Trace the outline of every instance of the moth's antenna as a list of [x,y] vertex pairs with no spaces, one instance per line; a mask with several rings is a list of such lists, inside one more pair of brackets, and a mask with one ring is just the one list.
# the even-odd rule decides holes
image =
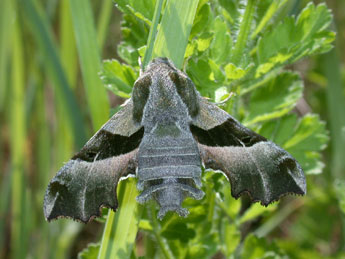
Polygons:
[[142,75],[144,71],[143,64],[141,58],[141,56],[138,57],[138,62],[140,69],[140,77]]

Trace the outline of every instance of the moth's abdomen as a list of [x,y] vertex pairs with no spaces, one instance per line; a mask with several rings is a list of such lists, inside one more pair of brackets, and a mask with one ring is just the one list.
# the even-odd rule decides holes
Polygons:
[[205,193],[195,187],[201,187],[201,161],[199,151],[196,143],[191,134],[187,133],[174,136],[169,135],[165,136],[155,134],[149,134],[145,135],[139,148],[138,159],[138,189],[143,191],[137,198],[138,202],[143,203],[152,198],[156,200],[161,208],[157,217],[161,218],[169,211],[176,211],[180,216],[188,216],[188,211],[180,206],[187,196],[197,199],[201,199]]

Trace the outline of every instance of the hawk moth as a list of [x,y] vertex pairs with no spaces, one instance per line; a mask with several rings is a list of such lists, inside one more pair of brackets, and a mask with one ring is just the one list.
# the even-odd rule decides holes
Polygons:
[[246,192],[255,201],[259,201],[263,205],[267,205],[288,193],[306,194],[306,183],[303,171],[298,163],[289,153],[260,135],[245,127],[227,113],[201,96],[188,76],[176,68],[168,58],[155,58],[148,66],[146,70],[136,81],[133,88],[132,96],[119,112],[114,115],[85,145],[72,159],[63,166],[49,184],[44,199],[44,213],[47,220],[63,217],[69,217],[86,223],[95,217],[100,216],[100,210],[103,206],[116,210],[118,206],[116,190],[120,178],[135,175],[138,179],[137,188],[142,192],[137,198],[138,203],[144,203],[153,198],[160,206],[158,216],[161,220],[168,211],[173,211],[184,217],[188,215],[188,211],[180,205],[187,196],[201,200],[204,194],[200,189],[202,166],[207,169],[220,170],[225,174],[231,185],[232,196],[237,198]]

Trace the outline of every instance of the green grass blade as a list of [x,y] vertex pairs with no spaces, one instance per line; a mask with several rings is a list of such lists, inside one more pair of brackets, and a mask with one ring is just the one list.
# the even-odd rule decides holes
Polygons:
[[178,68],[182,68],[183,60],[189,36],[193,23],[198,4],[198,1],[188,1],[172,0],[168,0],[165,8],[164,15],[161,22],[154,46],[153,54],[153,58],[162,56],[170,58]]
[[332,165],[331,165],[334,178],[339,179],[345,180],[345,162],[344,158],[345,150],[345,118],[344,114],[345,108],[345,101],[344,90],[340,68],[339,56],[335,50],[334,50],[322,58],[323,69],[328,81],[327,97],[328,107],[328,115],[330,119],[330,126],[332,145]]
[[12,211],[11,240],[12,254],[13,258],[25,258],[26,250],[25,252],[27,238],[24,234],[26,226],[25,225],[26,221],[24,216],[25,200],[24,169],[24,162],[25,158],[24,149],[26,137],[25,112],[25,63],[23,49],[23,40],[21,36],[20,28],[17,19],[14,26],[14,32],[12,44],[13,49],[12,56],[12,65],[11,82],[12,80],[11,92],[10,123],[11,136],[10,139],[11,153],[12,185],[11,189],[12,199]]
[[0,79],[1,77],[0,84],[0,111],[4,110],[4,106],[7,87],[7,71],[8,53],[12,30],[13,24],[8,22],[13,16],[13,11],[10,6],[10,0],[4,0],[0,2]]
[[108,27],[112,12],[113,14],[114,9],[113,7],[114,5],[112,0],[104,0],[103,2],[102,0],[102,5],[101,10],[98,16],[97,29],[97,38],[100,49],[102,49],[107,35]]
[[145,68],[151,59],[155,40],[156,39],[157,29],[164,0],[157,0],[156,3],[154,14],[152,21],[152,25],[150,29],[149,35],[147,43],[147,47],[144,58],[143,63],[143,68]]
[[109,212],[106,224],[98,257],[98,259],[111,258],[129,258],[131,254],[138,229],[138,223],[141,213],[141,209],[138,205],[135,198],[139,194],[136,187],[136,182],[134,178],[130,178],[125,181],[120,182],[119,199],[119,208],[116,214],[110,209]]
[[[335,190],[340,193],[337,195],[340,205],[345,202],[343,199],[343,189],[338,189],[339,185],[345,185],[345,162],[344,158],[345,150],[345,118],[344,114],[345,108],[345,104],[344,87],[341,74],[339,56],[335,48],[333,51],[323,57],[322,61],[324,74],[326,75],[328,81],[327,98],[327,104],[329,121],[331,137],[331,164],[330,168],[333,175]],[[344,250],[345,230],[345,217],[344,214],[341,221],[342,223],[342,247]]]
[[66,110],[67,118],[68,122],[73,126],[73,130],[74,140],[77,147],[81,147],[85,143],[86,139],[85,129],[80,110],[77,104],[73,93],[70,88],[58,55],[57,49],[53,40],[52,32],[49,26],[49,21],[43,12],[36,3],[31,0],[18,0],[19,4],[27,22],[30,24],[31,31],[42,54],[45,58],[47,72],[55,87],[58,94],[64,102],[64,106]]
[[84,86],[86,90],[87,99],[90,109],[91,117],[95,131],[102,126],[109,117],[109,103],[105,89],[98,75],[101,69],[101,62],[99,49],[97,41],[97,35],[94,26],[94,20],[89,0],[78,1],[70,0],[71,11],[75,35],[79,57],[82,73]]
[[60,20],[59,18],[60,25],[60,53],[61,61],[63,66],[69,83],[74,90],[76,86],[76,81],[78,73],[77,60],[77,53],[75,43],[74,31],[73,30],[71,12],[70,7],[69,0],[60,0]]

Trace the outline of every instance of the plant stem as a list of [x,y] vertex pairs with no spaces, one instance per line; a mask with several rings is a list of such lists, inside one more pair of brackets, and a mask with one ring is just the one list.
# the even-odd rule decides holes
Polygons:
[[159,23],[160,15],[161,13],[164,0],[157,0],[156,3],[154,14],[152,21],[152,25],[150,29],[149,35],[147,43],[147,47],[144,58],[143,63],[143,68],[144,70],[146,66],[149,62],[152,57],[154,43],[156,38],[158,23]]
[[288,2],[288,0],[284,0],[280,1],[274,0],[274,2],[272,2],[268,9],[253,33],[252,32],[251,38],[252,40],[265,28],[267,24],[271,19],[280,9],[280,8]]
[[234,64],[239,65],[244,50],[247,44],[246,45],[247,42],[251,27],[253,18],[254,16],[255,6],[256,0],[248,0],[243,19],[241,23],[239,32],[236,44],[235,45],[233,54],[232,61]]
[[164,241],[160,234],[160,227],[157,219],[155,213],[155,207],[153,203],[151,203],[151,213],[150,213],[152,225],[153,225],[153,230],[152,232],[154,235],[163,254],[164,254],[165,258],[169,259],[173,259],[174,257],[166,244],[165,239]]

